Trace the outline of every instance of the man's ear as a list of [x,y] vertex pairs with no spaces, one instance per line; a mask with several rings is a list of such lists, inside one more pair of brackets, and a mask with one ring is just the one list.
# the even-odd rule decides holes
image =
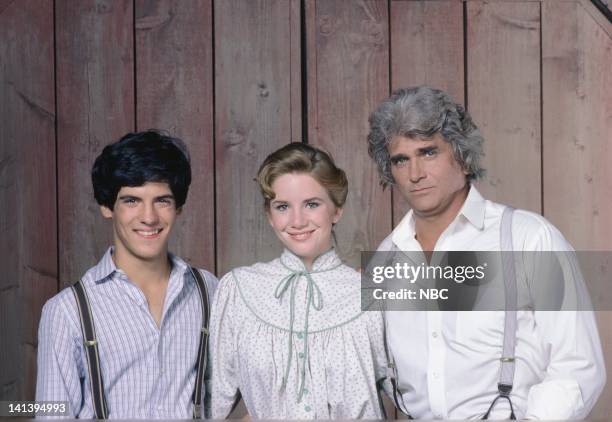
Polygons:
[[112,218],[113,216],[113,211],[106,206],[102,205],[100,206],[101,214],[102,214],[104,218]]
[[180,207],[176,209],[176,214],[177,216],[181,214],[183,209],[184,208]]

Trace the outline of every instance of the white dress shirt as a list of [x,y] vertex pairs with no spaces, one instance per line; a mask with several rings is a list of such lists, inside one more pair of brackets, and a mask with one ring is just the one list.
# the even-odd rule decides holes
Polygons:
[[[161,323],[158,327],[151,314],[144,294],[112,261],[112,248],[109,248],[99,263],[88,271],[82,279],[88,295],[98,342],[101,371],[110,419],[190,419],[193,413],[192,397],[196,378],[196,365],[202,318],[201,299],[187,263],[171,254],[172,268],[165,297]],[[91,419],[94,415],[88,371],[78,310],[73,292],[67,287],[48,301],[43,309],[39,330],[38,363],[36,401],[68,401],[70,409],[69,418]],[[218,281],[210,272],[200,270],[207,285],[210,303],[213,297]]]
[[212,312],[210,353],[212,361],[211,410],[213,419],[220,419],[228,416],[240,392],[252,419],[308,420],[313,419],[382,419],[383,414],[377,391],[377,381],[385,377],[387,361],[384,347],[382,314],[376,311],[362,311],[360,297],[360,274],[342,263],[333,249],[314,260],[312,271],[307,271],[299,258],[287,250],[273,261],[235,269],[221,279]]
[[[441,312],[437,311],[387,311],[388,342],[397,366],[400,390],[407,409],[416,419],[466,419],[481,418],[497,395],[504,326],[504,311]],[[517,418],[544,419],[573,419],[587,417],[604,386],[606,377],[600,342],[594,315],[591,311],[536,311],[517,311],[517,332],[515,377],[511,398]],[[500,251],[500,224],[504,206],[484,199],[472,185],[469,194],[458,215],[442,234],[435,245],[435,251]],[[572,248],[556,228],[540,215],[516,209],[512,229],[514,251],[566,251]],[[416,239],[413,212],[409,211],[390,236],[395,246],[403,251],[421,251],[421,246]],[[503,419],[509,416],[509,406],[506,400],[498,400],[490,419]],[[579,276],[577,283],[584,283]]]

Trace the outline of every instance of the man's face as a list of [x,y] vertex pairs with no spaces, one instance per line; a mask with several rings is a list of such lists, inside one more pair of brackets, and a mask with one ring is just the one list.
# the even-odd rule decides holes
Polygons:
[[429,219],[439,217],[449,210],[459,211],[467,193],[468,187],[466,176],[467,172],[463,170],[454,157],[451,145],[443,139],[441,134],[437,133],[429,138],[411,138],[400,136],[395,137],[388,146],[391,163],[391,169],[396,185],[413,210],[415,216]]
[[155,182],[148,182],[138,187],[122,187],[118,193],[113,211],[103,205],[101,209],[103,216],[113,220],[115,253],[116,260],[129,260],[154,261],[158,259],[167,259],[167,252],[168,238],[176,218],[180,211],[176,209],[175,199],[167,183]]

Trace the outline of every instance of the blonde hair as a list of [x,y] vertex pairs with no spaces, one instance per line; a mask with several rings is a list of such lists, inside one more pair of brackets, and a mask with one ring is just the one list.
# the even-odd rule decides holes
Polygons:
[[304,143],[295,142],[290,143],[268,155],[260,167],[256,178],[262,193],[265,208],[268,209],[275,196],[271,186],[277,178],[285,174],[294,173],[302,173],[309,174],[324,187],[336,207],[342,208],[345,203],[348,192],[348,183],[345,172],[336,166],[331,156],[327,153],[319,149]]

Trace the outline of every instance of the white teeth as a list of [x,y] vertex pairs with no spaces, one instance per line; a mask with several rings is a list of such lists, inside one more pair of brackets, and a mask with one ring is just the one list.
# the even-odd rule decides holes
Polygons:
[[298,240],[302,240],[308,238],[311,234],[313,232],[306,232],[304,233],[296,234],[292,234],[291,236]]
[[162,229],[156,229],[158,230],[146,231],[141,231],[143,230],[137,231],[140,233],[146,236],[149,236],[157,234],[162,231],[160,230]]

